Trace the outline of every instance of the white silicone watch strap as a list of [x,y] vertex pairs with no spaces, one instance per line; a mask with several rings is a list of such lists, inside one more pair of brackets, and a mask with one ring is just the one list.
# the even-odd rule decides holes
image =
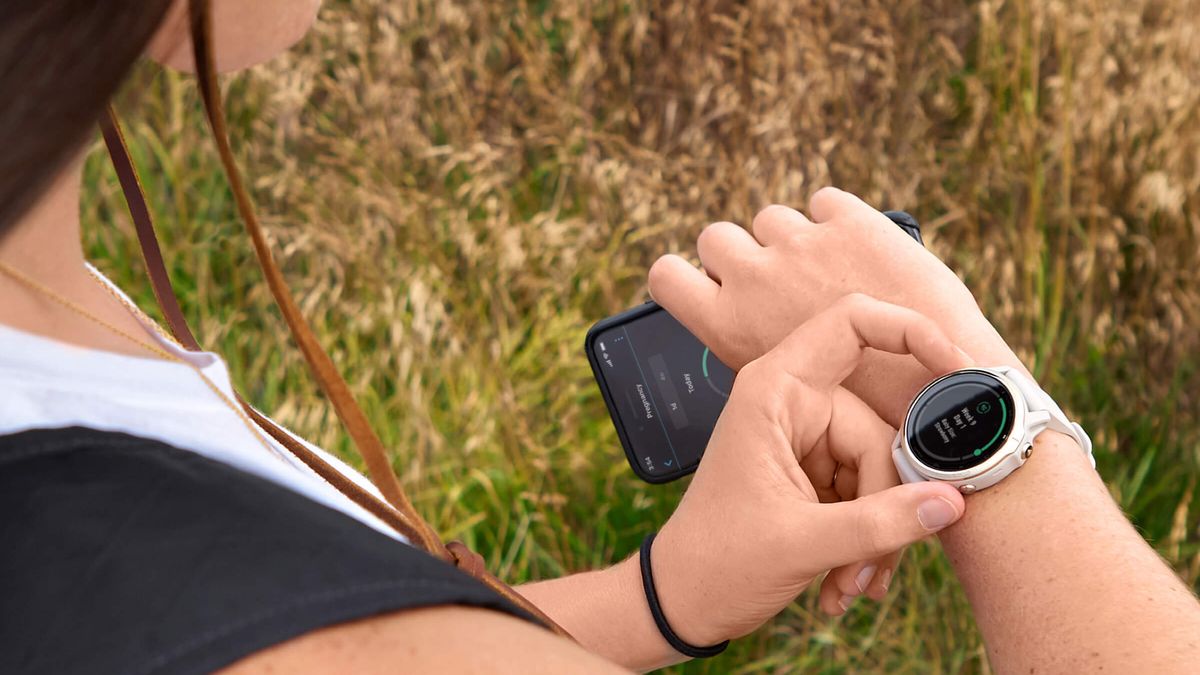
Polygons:
[[1002,367],[993,369],[1009,378],[1020,390],[1026,401],[1028,411],[1044,411],[1049,414],[1049,420],[1045,428],[1065,434],[1075,439],[1087,456],[1093,468],[1095,468],[1095,461],[1092,451],[1092,443],[1089,436],[1079,424],[1070,421],[1058,404],[1037,384],[1014,368],[1008,367]]
[[[1017,370],[1010,367],[986,368],[1007,377],[1019,390],[1025,400],[1026,407],[1030,414],[1026,417],[1040,417],[1044,422],[1030,424],[1023,432],[1031,438],[1047,428],[1067,435],[1075,439],[1087,456],[1094,469],[1095,464],[1090,437],[1079,424],[1071,422],[1055,401],[1037,384]],[[910,483],[928,480],[913,464],[903,446],[903,428],[897,435],[892,450],[893,462],[903,483]],[[998,477],[982,486],[986,487],[1002,478]]]

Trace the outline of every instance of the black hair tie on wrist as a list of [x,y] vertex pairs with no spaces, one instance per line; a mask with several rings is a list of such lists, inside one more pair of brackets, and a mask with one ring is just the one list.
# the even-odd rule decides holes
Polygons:
[[653,578],[653,573],[651,565],[651,547],[657,533],[652,531],[644,540],[640,549],[640,561],[642,584],[651,613],[660,632],[666,641],[679,653],[694,658],[706,658],[715,656],[725,651],[729,644],[728,640],[715,645],[704,647],[694,646],[682,640],[672,629],[666,619],[659,602]]

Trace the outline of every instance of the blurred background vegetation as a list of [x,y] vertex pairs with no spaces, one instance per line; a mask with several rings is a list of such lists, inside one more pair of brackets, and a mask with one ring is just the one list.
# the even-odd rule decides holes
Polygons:
[[[908,209],[924,223],[928,245],[963,276],[990,318],[1097,441],[1098,468],[1139,529],[1194,588],[1200,573],[1197,496],[1200,373],[1200,2],[1193,0],[746,2],[328,0],[315,31],[286,57],[226,82],[237,148],[292,288],[392,449],[397,470],[425,514],[449,537],[461,537],[487,557],[491,569],[513,583],[606,565],[632,553],[643,535],[663,522],[687,485],[648,486],[632,478],[580,347],[590,323],[645,299],[645,269],[662,252],[693,254],[693,239],[707,222],[724,218],[747,224],[756,210],[774,201],[802,207],[816,188],[835,183],[882,207]],[[353,456],[270,302],[233,209],[189,79],[145,66],[121,104],[184,305],[203,342],[226,356],[247,397],[314,441]],[[679,672],[988,672],[986,656],[960,589],[934,542],[912,549],[886,602],[861,602],[843,619],[822,617],[811,593],[716,660],[679,667]],[[153,302],[113,173],[98,150],[87,164],[87,243],[92,258],[149,309]]]

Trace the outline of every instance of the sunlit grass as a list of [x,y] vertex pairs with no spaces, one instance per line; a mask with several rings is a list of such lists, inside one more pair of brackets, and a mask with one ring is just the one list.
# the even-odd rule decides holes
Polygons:
[[[627,555],[668,516],[685,485],[647,486],[630,474],[580,348],[589,323],[643,300],[645,269],[660,252],[690,249],[699,228],[715,218],[747,223],[757,208],[774,201],[802,206],[815,188],[834,182],[883,207],[908,209],[924,222],[930,246],[963,275],[994,322],[1096,439],[1100,470],[1137,526],[1194,587],[1200,572],[1197,520],[1200,249],[1200,46],[1188,2],[904,2],[822,7],[701,3],[524,4],[345,1],[327,3],[318,30],[292,54],[228,85],[235,140],[281,261],[300,301],[395,455],[395,466],[421,509],[448,536],[461,537],[487,557],[490,568],[513,583],[608,564]],[[245,395],[290,426],[349,457],[350,450],[274,312],[241,233],[188,80],[146,67],[123,107],[185,309],[205,344],[226,356]],[[807,594],[774,622],[713,661],[679,668],[689,672],[981,672],[988,666],[963,595],[934,544],[911,549],[890,598],[880,606],[862,602],[843,619],[825,619]],[[153,302],[111,171],[98,154],[87,165],[87,243],[94,260],[149,308]]]

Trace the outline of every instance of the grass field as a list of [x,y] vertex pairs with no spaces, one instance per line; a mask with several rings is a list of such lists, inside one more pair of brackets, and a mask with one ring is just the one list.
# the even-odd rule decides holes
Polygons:
[[[292,288],[395,455],[395,466],[419,506],[447,537],[461,537],[487,557],[491,569],[513,583],[605,565],[623,557],[666,518],[686,485],[648,486],[631,477],[582,353],[582,337],[591,322],[645,299],[645,269],[663,251],[693,252],[694,237],[712,219],[748,220],[771,201],[800,205],[821,185],[837,184],[882,207],[908,209],[924,223],[929,245],[962,275],[1001,332],[1096,439],[1099,469],[1140,530],[1194,588],[1200,575],[1200,451],[1200,3],[1195,0],[748,2],[529,2],[343,0],[327,2],[317,29],[288,56],[227,83],[234,141]],[[204,343],[226,355],[246,397],[314,440],[345,454],[351,452],[274,311],[234,212],[189,79],[145,66],[123,102],[134,151],[150,193],[185,309]],[[888,601],[858,604],[844,619],[823,618],[811,593],[716,660],[677,668],[678,672],[988,672],[984,650],[957,582],[933,543],[911,549]],[[150,309],[153,304],[112,171],[98,151],[87,164],[87,244],[93,259]]]

